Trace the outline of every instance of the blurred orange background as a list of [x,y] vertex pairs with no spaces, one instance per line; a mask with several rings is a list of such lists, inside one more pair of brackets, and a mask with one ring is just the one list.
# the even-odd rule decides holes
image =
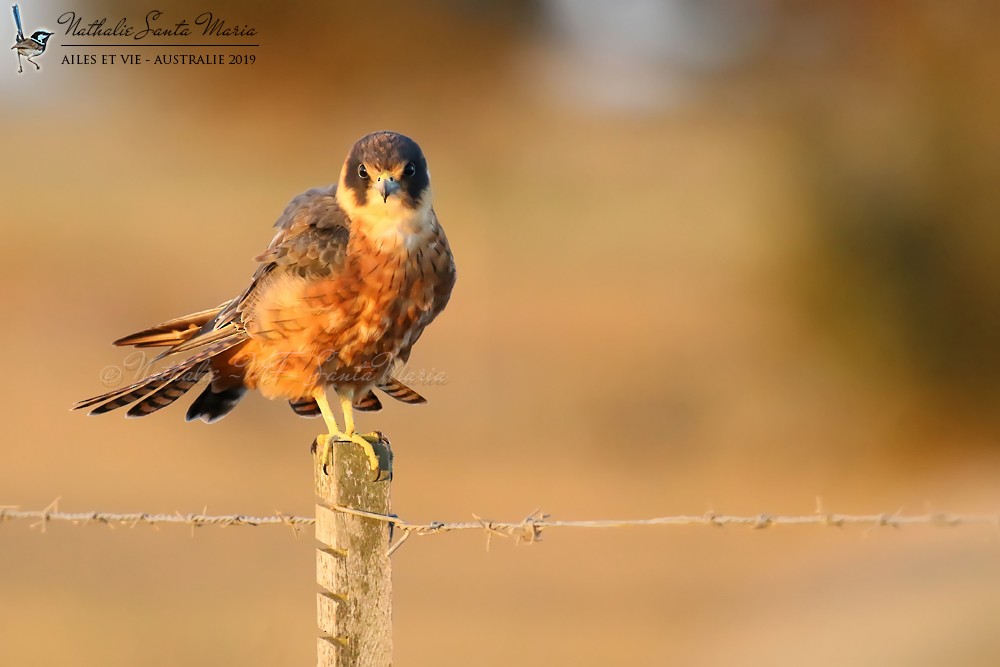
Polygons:
[[[811,513],[819,497],[826,510],[849,513],[993,512],[998,506],[1000,351],[1000,74],[999,7],[988,4],[742,1],[480,2],[340,4],[214,2],[208,9],[260,31],[253,66],[109,66],[61,65],[69,38],[59,29],[38,64],[18,77],[12,51],[0,69],[4,155],[2,392],[5,435],[0,452],[0,506],[115,511],[312,514],[311,441],[321,424],[295,417],[286,404],[251,396],[218,425],[184,424],[179,406],[140,421],[67,412],[73,401],[105,391],[99,373],[127,357],[109,341],[164,319],[215,305],[243,289],[286,201],[302,190],[335,181],[351,142],[373,129],[395,129],[420,141],[432,167],[436,207],[455,251],[460,276],[451,304],[416,346],[410,369],[444,374],[447,382],[418,387],[432,402],[361,416],[360,428],[386,431],[396,450],[395,512],[411,521],[521,518],[537,507],[560,519],[635,518],[687,513]],[[531,547],[473,533],[414,538],[394,555],[396,665],[991,665],[1000,662],[998,529],[660,528],[551,532]],[[0,525],[0,665],[294,665],[315,660],[314,541],[281,528],[105,528],[52,524],[44,534],[23,522]],[[71,6],[24,1],[26,29],[54,25],[62,11],[141,18],[134,2]],[[176,1],[160,10],[193,16],[207,7]]]

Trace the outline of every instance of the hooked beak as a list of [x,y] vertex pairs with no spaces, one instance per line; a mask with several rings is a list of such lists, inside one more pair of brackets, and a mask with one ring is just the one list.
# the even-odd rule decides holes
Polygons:
[[377,191],[383,198],[383,202],[387,202],[388,197],[396,192],[400,189],[400,185],[395,179],[395,178],[387,173],[384,173],[379,176],[375,187]]

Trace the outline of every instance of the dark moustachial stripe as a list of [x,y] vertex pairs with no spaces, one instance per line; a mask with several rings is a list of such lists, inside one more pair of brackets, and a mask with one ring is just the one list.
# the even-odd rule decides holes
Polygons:
[[422,153],[418,159],[408,160],[414,163],[416,167],[416,173],[411,177],[402,177],[402,183],[403,189],[407,194],[411,205],[415,206],[421,195],[429,187],[429,176],[426,161]]
[[353,192],[355,199],[358,205],[364,205],[366,200],[369,181],[361,178],[358,173],[358,167],[362,161],[356,145],[349,158],[345,176],[345,184],[349,190]]

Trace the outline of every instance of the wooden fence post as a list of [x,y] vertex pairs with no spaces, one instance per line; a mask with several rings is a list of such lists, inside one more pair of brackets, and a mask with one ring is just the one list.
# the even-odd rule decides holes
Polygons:
[[320,589],[317,595],[317,617],[319,633],[317,651],[319,667],[385,667],[392,664],[391,611],[392,607],[390,558],[386,555],[390,540],[390,523],[331,509],[338,506],[382,514],[390,514],[391,449],[383,435],[380,443],[374,445],[383,463],[380,477],[387,481],[372,481],[375,476],[361,447],[353,443],[334,443],[334,463],[324,474],[315,456],[315,488],[317,497],[315,535],[319,543],[316,556],[317,579]]

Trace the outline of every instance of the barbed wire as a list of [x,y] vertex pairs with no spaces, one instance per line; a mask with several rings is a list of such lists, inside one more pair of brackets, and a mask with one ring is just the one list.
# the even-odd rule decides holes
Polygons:
[[55,510],[19,510],[15,508],[0,507],[0,523],[10,520],[34,520],[32,527],[44,526],[50,522],[69,522],[77,524],[101,524],[131,527],[142,524],[152,525],[165,524],[183,524],[197,527],[206,525],[227,526],[239,525],[250,526],[273,525],[287,525],[298,526],[315,524],[315,519],[311,517],[294,516],[277,513],[273,516],[225,515],[211,515],[200,513],[163,513],[129,512],[124,513],[95,511],[81,512],[66,512]]
[[834,527],[856,526],[901,528],[911,526],[957,527],[974,525],[1000,527],[1000,515],[974,514],[963,514],[940,512],[906,515],[899,512],[861,515],[840,514],[823,512],[821,504],[817,499],[817,513],[805,515],[779,515],[764,513],[753,515],[728,515],[710,511],[700,515],[677,515],[638,519],[576,520],[555,520],[538,510],[515,522],[501,522],[489,520],[473,515],[473,521],[448,523],[410,524],[394,516],[378,514],[335,505],[333,510],[366,517],[390,523],[404,534],[389,548],[389,556],[413,534],[424,535],[467,530],[484,530],[487,535],[487,549],[492,536],[513,537],[519,542],[533,543],[541,540],[543,530],[558,528],[602,529],[651,526],[683,526],[698,525],[722,527],[729,525],[746,526],[759,529],[775,526],[797,526],[814,525]]
[[[965,514],[946,512],[930,512],[919,514],[904,514],[900,512],[868,514],[845,514],[825,512],[819,502],[814,514],[795,515],[762,513],[754,515],[729,515],[711,511],[698,515],[676,515],[637,519],[557,520],[538,510],[517,521],[493,521],[474,515],[472,521],[450,522],[410,523],[394,515],[385,515],[343,506],[331,506],[332,510],[385,522],[402,534],[389,551],[394,551],[411,535],[427,535],[461,531],[486,531],[488,538],[496,535],[516,538],[518,542],[536,542],[541,539],[543,531],[558,528],[599,529],[658,526],[682,526],[699,525],[720,527],[730,525],[743,526],[759,529],[777,526],[823,526],[834,527],[855,526],[900,528],[919,526],[941,527],[984,526],[1000,527],[1000,514]],[[134,527],[138,525],[183,524],[193,528],[204,526],[256,526],[279,525],[291,527],[296,533],[300,527],[314,525],[316,520],[312,517],[290,515],[279,512],[268,516],[256,516],[240,514],[216,515],[193,513],[106,512],[101,511],[71,512],[59,511],[55,502],[42,510],[24,510],[9,506],[0,506],[0,523],[18,520],[33,520],[32,528],[39,527],[44,531],[49,522]]]

